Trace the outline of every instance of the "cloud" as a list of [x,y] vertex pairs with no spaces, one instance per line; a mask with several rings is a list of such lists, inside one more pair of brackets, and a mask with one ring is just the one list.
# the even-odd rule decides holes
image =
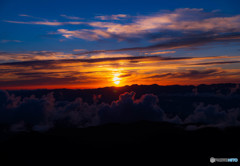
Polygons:
[[0,43],[10,43],[8,42],[13,43],[11,42],[17,43],[21,43],[23,41],[17,40],[1,40]]
[[175,53],[177,51],[160,51],[162,52],[157,52],[145,53],[145,55],[155,55],[168,54]]
[[127,74],[123,74],[119,76],[121,78],[133,76],[132,75],[131,73],[125,73]]
[[110,34],[102,30],[94,30],[84,29],[80,31],[76,30],[78,31],[71,31],[64,29],[58,29],[58,33],[67,38],[78,38],[92,41],[101,39],[102,38],[110,38]]
[[[0,53],[0,60],[2,60],[2,63],[0,63],[0,67],[2,65],[16,65],[39,64],[46,64],[55,63],[59,64],[60,63],[65,63],[84,62],[91,63],[108,61],[129,60],[153,59],[163,61],[169,61],[174,60],[172,61],[181,60],[191,59],[194,57],[163,57],[154,55],[150,56],[133,56],[129,54],[107,54],[99,52],[98,54],[92,55],[87,58],[85,58],[81,59],[82,56],[78,56],[70,54],[66,54],[58,52],[48,52],[42,51],[44,52],[35,52],[23,54],[16,54],[6,53],[4,52]],[[12,62],[10,60],[16,60]]]
[[95,40],[112,38],[121,41],[127,41],[142,40],[146,42],[155,42],[155,44],[142,47],[126,48],[111,50],[107,50],[104,52],[113,51],[139,51],[143,50],[154,51],[169,49],[189,48],[204,45],[209,43],[224,42],[238,42],[240,38],[240,30],[239,32],[240,24],[240,16],[238,15],[228,17],[216,15],[216,12],[206,12],[202,9],[191,9],[185,8],[183,9],[177,9],[171,12],[170,11],[148,16],[138,16],[130,23],[101,22],[89,22],[86,24],[93,28],[89,29],[69,30],[65,29],[61,34],[67,38],[71,37],[74,38],[79,38],[92,41]]
[[205,70],[189,70],[185,72],[182,72],[181,74],[181,72],[174,76],[172,77],[183,78],[200,78],[212,76],[216,76],[221,74],[224,72],[219,70],[213,69],[207,69]]
[[[88,28],[75,30],[63,29],[58,29],[56,34],[59,34],[68,39],[79,38],[85,40],[93,41],[103,39],[115,39],[119,41],[135,41],[154,42],[154,44],[142,47],[125,48],[110,50],[105,50],[105,52],[132,51],[156,51],[168,49],[193,48],[211,43],[239,42],[240,36],[240,15],[225,16],[215,12],[216,11],[207,12],[203,9],[192,8],[181,8],[173,11],[161,11],[155,14],[132,17],[133,18],[130,22],[124,23],[113,21],[119,19],[128,17],[128,15],[124,14],[105,16],[95,16],[98,18],[105,21],[71,22],[50,21],[46,20],[42,21],[31,21],[27,22],[19,21],[5,21],[10,23],[47,25],[51,26],[72,25],[82,25],[88,26]],[[62,15],[63,17],[70,18],[68,15]]]
[[115,15],[103,16],[98,16],[94,17],[97,19],[104,20],[118,20],[129,17],[128,15],[124,14],[119,14]]
[[231,95],[237,92],[238,89],[239,91],[239,84],[236,84],[236,86],[232,88],[230,88],[230,95]]
[[68,16],[64,14],[63,14],[59,16],[63,17],[67,19],[76,20],[82,20],[83,18],[72,16]]
[[96,125],[100,124],[99,123],[98,110],[98,106],[96,105],[90,105],[82,101],[82,99],[78,98],[74,100],[76,101],[70,102],[66,102],[66,104],[59,102],[60,103],[56,103],[56,111],[52,118],[53,120],[54,125],[58,127],[86,127]]
[[10,98],[7,92],[3,92],[0,91],[0,96],[1,93],[5,93],[5,98],[7,97],[4,107],[0,112],[1,116],[0,120],[1,124],[5,123],[11,125],[15,125],[22,124],[21,127],[22,129],[24,124],[26,128],[28,126],[36,130],[42,129],[43,127],[47,128],[51,128],[54,124],[55,126],[74,127],[86,127],[92,125],[96,125],[94,118],[97,117],[97,110],[95,105],[89,105],[85,103],[80,99],[76,99],[75,101],[71,102],[55,102],[55,100],[52,93],[45,95],[40,98],[37,98],[34,96],[22,98],[22,99],[17,101],[19,102],[13,107],[11,106],[16,98],[12,97]]
[[76,58],[76,55],[68,54],[61,52],[43,51],[28,51],[30,52],[18,53],[0,52],[0,63],[9,62],[26,61],[46,60],[54,60],[67,59]]
[[191,32],[198,31],[209,32],[213,31],[214,32],[229,32],[238,31],[240,25],[239,20],[240,16],[238,15],[230,17],[218,17],[210,13],[204,12],[204,9],[190,9],[187,8],[183,9],[177,9],[172,12],[161,13],[153,15],[147,16],[140,16],[135,20],[131,23],[127,24],[113,23],[103,22],[94,22],[90,23],[91,26],[101,28],[106,28],[106,31],[110,32],[114,34],[128,35],[141,34],[152,33],[156,32],[169,30],[176,31],[182,31],[186,32],[191,31]]
[[86,52],[88,50],[84,49],[75,49],[72,51],[77,52]]
[[[0,86],[1,88],[8,87],[8,88],[13,87],[36,87],[44,86],[45,84],[46,88],[48,85],[49,87],[53,86],[62,85],[66,84],[70,86],[72,84],[79,84],[87,81],[80,81],[83,80],[87,80],[87,77],[84,76],[80,77],[73,76],[70,74],[68,73],[67,75],[69,76],[53,76],[55,75],[49,76],[50,75],[48,72],[41,75],[36,73],[31,75],[31,74],[26,73],[18,74],[14,74],[18,76],[19,80],[15,81],[9,80],[3,80],[0,82]],[[90,84],[90,81],[89,82]]]
[[197,106],[193,113],[193,114],[186,118],[185,122],[188,123],[198,123],[207,124],[211,123],[212,124],[216,124],[222,122],[226,120],[226,115],[228,114],[224,111],[219,110],[222,109],[217,105],[209,105],[205,106],[202,104],[201,104]]
[[[32,129],[40,129],[38,127],[50,125],[46,128],[55,127],[84,127],[112,122],[129,122],[141,120],[149,120],[158,121],[162,120],[163,116],[163,111],[159,108],[157,104],[158,100],[156,96],[149,94],[144,95],[139,99],[134,99],[135,94],[134,92],[121,94],[118,100],[114,101],[110,105],[102,103],[96,105],[96,103],[91,105],[82,101],[82,99],[78,98],[71,102],[65,101],[60,101],[56,102],[54,96],[53,98],[53,93],[50,93],[41,97],[42,98],[37,98],[34,96],[22,98],[21,100],[17,100],[14,96],[10,98],[8,92],[4,91],[0,91],[1,100],[0,123],[6,123],[10,125],[16,125],[21,124],[22,129],[24,125],[27,126],[31,126]],[[16,102],[12,107],[14,100],[18,101],[16,105]]]
[[239,119],[240,117],[239,108],[230,109],[226,111],[222,109],[219,105],[210,105],[212,104],[205,106],[202,102],[201,104],[197,105],[193,113],[186,118],[184,122],[187,123],[199,123],[203,125],[212,125],[221,127],[235,125],[240,125]]
[[115,101],[110,105],[105,105],[99,112],[101,123],[111,123],[128,122],[132,122],[141,120],[160,121],[163,119],[164,114],[161,108],[157,105],[158,99],[155,95],[149,94],[143,95],[140,99],[136,100],[135,99],[135,94],[134,92],[128,93],[129,92],[122,94],[119,96],[119,100]]
[[101,59],[112,58],[116,58],[114,57],[118,58],[122,58],[133,57],[132,55],[126,54],[112,54],[98,53],[100,54],[92,55],[89,57],[92,59]]
[[[176,39],[172,40],[169,40],[165,42],[162,42],[160,43],[147,46],[137,47],[133,47],[117,49],[107,50],[97,50],[80,53],[78,55],[84,54],[101,53],[114,52],[133,51],[156,51],[170,49],[190,48],[192,48],[204,45],[209,43],[220,42],[226,42],[224,43],[235,41],[239,41],[238,38],[239,36],[240,38],[240,33],[236,33],[236,34],[212,35],[205,34],[191,35]],[[236,39],[232,40],[232,38],[234,35]],[[94,38],[90,39],[93,40],[93,39]]]
[[[199,89],[199,93],[194,95],[188,93],[186,88],[191,89],[189,86],[153,87],[154,93],[159,95],[142,93],[143,89],[138,90],[141,95],[137,98],[136,93],[132,91],[130,92],[120,93],[118,99],[111,100],[114,96],[104,96],[109,93],[109,89],[102,89],[96,96],[93,92],[93,104],[86,101],[87,97],[79,98],[70,90],[66,90],[62,91],[56,90],[52,92],[40,90],[36,91],[12,91],[11,96],[9,92],[0,90],[0,124],[9,125],[12,131],[27,130],[32,130],[45,131],[51,128],[85,127],[105,124],[108,123],[130,123],[144,120],[149,121],[166,122],[186,125],[190,124],[189,128],[193,128],[196,129],[199,125],[203,127],[212,126],[219,127],[236,126],[240,126],[240,115],[239,104],[237,104],[236,95],[232,95],[230,91],[229,94],[232,96],[226,95],[221,95],[213,94],[221,89],[221,85],[216,86],[210,85],[208,87],[204,85],[196,87]],[[184,89],[184,94],[175,92],[173,88]],[[69,101],[69,96],[63,96],[70,93],[76,97],[70,100]],[[168,107],[164,106],[166,101],[168,103],[175,103]],[[190,97],[192,99],[187,102],[181,102],[184,101]],[[104,98],[106,100],[110,100],[110,103],[103,102]],[[232,101],[227,104],[219,101],[228,101]],[[183,106],[187,109],[183,112],[181,108]],[[227,85],[224,85],[221,90],[226,89]],[[217,104],[208,104],[215,101],[217,101]],[[42,95],[37,97],[33,94],[41,94]],[[59,92],[61,92],[61,96],[59,101]],[[180,114],[185,113],[185,118]],[[144,86],[149,91],[149,87]],[[14,96],[17,94],[23,96]],[[195,104],[197,100],[199,104]],[[165,109],[161,109],[163,105]],[[187,110],[191,107],[191,111]],[[168,97],[172,98],[170,101]],[[55,97],[57,96],[58,100]]]
[[[238,15],[230,17],[218,17],[210,13],[204,12],[204,9],[190,9],[187,8],[183,9],[177,9],[172,12],[161,13],[153,15],[147,16],[138,16],[132,23],[124,24],[109,22],[95,22],[89,23],[89,25],[98,28],[105,29],[106,32],[110,33],[114,36],[120,36],[123,38],[136,37],[153,36],[157,36],[154,34],[161,34],[160,38],[161,37],[167,37],[163,34],[169,31],[176,32],[193,33],[197,33],[212,32],[213,34],[217,32],[225,33],[226,32],[239,32],[238,30],[240,26],[239,21],[240,16]],[[172,33],[167,33],[168,37],[176,37],[174,36],[168,36]]]
[[203,70],[189,70],[181,72],[181,71],[173,73],[169,73],[159,74],[148,77],[146,78],[162,78],[166,77],[177,78],[185,78],[198,79],[205,78],[213,76],[218,76],[224,73],[223,71],[215,69],[207,69]]
[[203,63],[205,62],[201,63],[197,63],[193,65],[215,65],[228,64],[240,63],[240,61],[220,61],[216,62],[209,62]]
[[[113,36],[120,36],[124,38],[132,37],[137,36],[142,37],[146,35],[151,36],[157,33],[162,32],[161,36],[164,37],[164,32],[168,31],[172,31],[188,33],[211,32],[212,34],[216,33],[220,33],[239,32],[240,22],[239,24],[240,15],[231,16],[229,17],[216,15],[216,12],[206,12],[202,9],[195,9],[184,8],[180,9],[177,9],[173,11],[161,12],[153,15],[145,16],[140,16],[136,17],[131,23],[123,24],[112,22],[85,22],[84,24],[97,28],[93,30],[101,30],[105,32],[105,33],[109,33]],[[32,22],[10,21],[6,21],[12,23],[33,24],[52,25],[81,24],[84,22]],[[119,15],[101,16],[97,16],[95,17],[104,20],[115,20],[128,17],[128,15],[124,14],[117,14]],[[60,15],[64,17],[70,17],[65,15]],[[171,37],[176,37],[174,36],[168,36]]]
[[36,17],[31,15],[23,14],[19,14],[20,17],[26,17],[35,19],[47,21],[47,19],[39,17]]
[[74,21],[69,22],[65,22],[51,21],[31,21],[27,22],[19,21],[13,21],[7,20],[4,22],[19,24],[26,24],[41,25],[55,26],[66,25],[75,25],[86,24],[82,22],[76,22],[78,21],[72,22]]
[[25,14],[19,14],[19,16],[24,17],[32,17],[32,16]]

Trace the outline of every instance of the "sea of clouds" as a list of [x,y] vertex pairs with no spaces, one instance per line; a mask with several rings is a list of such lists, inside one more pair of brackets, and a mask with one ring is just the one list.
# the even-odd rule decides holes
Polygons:
[[[143,94],[140,98],[136,98],[136,92],[125,92],[119,96],[118,100],[114,100],[110,103],[101,102],[97,101],[101,98],[101,95],[93,95],[93,103],[88,103],[83,101],[82,98],[77,98],[72,101],[63,100],[58,102],[54,97],[53,92],[37,97],[33,95],[27,97],[17,96],[13,94],[10,95],[8,91],[0,90],[0,124],[5,126],[12,131],[32,130],[41,131],[46,131],[52,128],[61,127],[65,128],[72,127],[86,127],[112,123],[130,123],[138,121],[144,121],[167,122],[181,125],[182,124],[189,124],[189,129],[194,129],[199,127],[214,126],[218,127],[237,126],[240,124],[240,108],[238,107],[222,108],[220,104],[190,103],[192,102],[186,103],[194,106],[194,110],[188,113],[184,118],[177,113],[173,116],[169,116],[169,111],[162,109],[159,103],[159,96],[152,94]],[[184,110],[177,110],[180,112],[184,112]]]

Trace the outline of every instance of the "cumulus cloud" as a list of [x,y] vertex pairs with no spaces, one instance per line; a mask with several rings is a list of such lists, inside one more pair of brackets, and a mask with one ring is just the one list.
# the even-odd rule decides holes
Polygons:
[[27,97],[20,99],[13,96],[9,96],[8,92],[4,91],[0,91],[0,97],[1,101],[0,105],[1,109],[0,114],[0,120],[1,124],[4,123],[11,125],[13,130],[21,130],[25,127],[30,126],[35,129],[39,130],[43,130],[54,126],[57,127],[85,127],[89,126],[102,124],[107,123],[130,122],[141,120],[160,121],[164,118],[164,114],[161,108],[157,105],[158,99],[155,95],[149,94],[145,94],[139,99],[134,99],[135,93],[133,92],[129,93],[125,93],[119,96],[118,100],[114,101],[110,104],[106,104],[102,103],[98,104],[97,103],[97,100],[101,98],[101,95],[97,95],[93,98],[96,102],[93,104],[84,103],[80,97],[71,102],[67,101],[58,101],[56,102],[54,96],[53,98],[53,93],[37,98],[34,96]]
[[[107,96],[103,96],[100,94],[93,95],[93,103],[89,103],[78,97],[71,101],[67,100],[56,100],[53,93],[43,94],[42,97],[36,97],[33,90],[30,96],[15,96],[13,92],[10,96],[9,92],[0,90],[0,124],[8,125],[10,130],[15,131],[31,130],[44,131],[57,127],[63,128],[74,127],[84,127],[93,126],[110,123],[130,123],[145,120],[145,121],[166,122],[177,124],[190,124],[190,126],[185,129],[190,129],[188,130],[199,128],[196,126],[210,126],[223,127],[240,125],[240,111],[238,106],[234,105],[228,105],[228,107],[223,107],[223,105],[217,104],[207,104],[203,103],[197,104],[193,101],[184,103],[194,107],[192,111],[182,110],[178,110],[173,114],[173,110],[163,109],[161,107],[162,103],[157,95],[151,94],[144,94],[137,98],[135,92],[126,92],[119,95],[119,98],[109,103],[102,102],[102,98],[110,98]],[[201,98],[201,94],[195,94],[197,101]],[[181,116],[182,112],[186,113],[185,117]],[[186,98],[186,95],[182,94],[180,97]],[[217,96],[212,96],[213,101]],[[228,94],[225,98],[229,98]],[[232,93],[230,88],[229,93]]]
[[70,102],[60,102],[56,103],[56,110],[53,116],[51,117],[54,122],[55,125],[63,127],[86,127],[96,125],[100,124],[99,123],[98,110],[98,106],[93,104],[94,105],[89,105],[89,104],[82,101],[82,99],[78,98],[74,100],[76,101]]
[[142,120],[156,121],[160,121],[164,118],[164,114],[162,110],[157,104],[158,100],[157,96],[150,94],[143,95],[140,99],[136,100],[135,97],[135,92],[127,93],[129,92],[122,94],[119,96],[119,100],[115,101],[113,101],[111,105],[106,105],[101,108],[99,112],[101,123],[107,123],[132,122]]
[[235,108],[227,110],[225,110],[218,105],[206,105],[205,107],[203,103],[202,103],[198,105],[197,105],[193,113],[188,116],[185,120],[184,122],[187,123],[198,123],[202,125],[210,125],[222,127],[227,126],[240,125],[240,120],[239,122],[240,116],[240,112],[239,108]]
[[[37,130],[41,130],[55,126],[76,127],[85,127],[98,124],[97,119],[97,109],[96,105],[89,105],[85,103],[80,99],[76,99],[75,101],[71,102],[61,101],[63,102],[55,102],[55,100],[52,93],[49,94],[40,98],[36,98],[35,96],[26,97],[19,100],[13,96],[9,98],[9,94],[5,91],[0,91],[1,103],[0,120],[1,124],[5,123],[11,125],[14,131],[19,129],[17,128],[29,127],[33,128]],[[17,99],[18,103],[15,102]]]
[[217,124],[224,121],[226,118],[227,113],[224,111],[222,111],[220,106],[218,105],[209,105],[205,106],[202,104],[201,104],[197,106],[192,115],[191,115],[187,118],[186,118],[185,122],[189,123],[193,123],[210,124]]

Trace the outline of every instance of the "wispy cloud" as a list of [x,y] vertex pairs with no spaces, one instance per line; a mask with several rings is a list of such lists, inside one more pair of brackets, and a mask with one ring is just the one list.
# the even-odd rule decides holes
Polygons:
[[19,14],[19,16],[24,17],[32,17],[32,16],[25,14]]
[[72,51],[77,52],[86,52],[88,50],[84,49],[75,49]]
[[116,35],[122,35],[134,37],[134,35],[142,34],[154,33],[168,30],[175,31],[183,31],[185,32],[192,31],[190,32],[199,31],[207,32],[212,31],[217,32],[238,31],[240,26],[239,18],[240,20],[240,15],[229,17],[217,17],[211,13],[207,13],[200,9],[191,9],[185,8],[187,9],[178,9],[172,12],[162,13],[150,16],[140,16],[131,23],[125,24],[116,23],[102,22],[93,22],[88,24],[92,26],[99,28],[104,28],[106,31]]
[[134,18],[131,23],[118,23],[109,21],[107,22],[87,22],[84,24],[93,28],[89,29],[70,30],[66,29],[59,29],[58,33],[67,38],[78,38],[92,41],[102,39],[116,39],[119,41],[137,40],[154,43],[153,45],[141,47],[117,49],[108,51],[121,51],[130,50],[134,51],[141,50],[150,50],[154,51],[167,49],[188,48],[204,45],[210,42],[214,43],[217,42],[232,42],[239,41],[240,37],[240,15],[230,16],[219,16],[214,12],[206,12],[202,9],[193,9],[185,8],[183,9],[177,9],[173,11],[164,12],[148,16],[139,16]]
[[21,43],[23,41],[17,40],[1,40],[0,43],[7,43],[11,42],[9,43],[13,42],[17,43]]
[[145,53],[145,55],[155,55],[168,54],[172,54],[176,52],[177,51],[162,51],[160,52],[155,52]]
[[128,15],[124,14],[118,14],[116,15],[111,15],[99,16],[95,16],[96,19],[105,20],[118,20],[123,19],[129,17]]
[[20,17],[26,17],[36,19],[47,21],[47,19],[40,17],[36,17],[31,15],[25,14],[19,14]]
[[[137,50],[141,49],[145,50],[149,50],[154,48],[158,49],[170,49],[179,48],[194,47],[212,42],[238,41],[240,38],[240,15],[226,16],[222,16],[214,11],[210,12],[207,12],[202,9],[191,8],[184,8],[171,11],[160,12],[152,15],[133,17],[130,23],[122,23],[114,21],[119,19],[129,17],[125,14],[121,14],[105,16],[97,16],[95,17],[103,21],[94,21],[86,22],[72,21],[68,22],[50,21],[46,20],[42,21],[16,21],[8,20],[5,22],[23,24],[30,24],[54,26],[69,25],[79,25],[83,24],[90,27],[89,28],[73,30],[65,29],[58,29],[56,33],[60,34],[66,38],[78,38],[91,41],[102,39],[116,39],[119,41],[130,40],[130,41],[134,40],[149,42],[153,42],[156,44],[148,46],[135,48],[125,48],[131,50]],[[77,19],[77,18],[65,15],[60,15],[66,18]],[[30,15],[21,15],[25,17]]]
[[79,17],[73,16],[68,16],[64,14],[63,14],[59,16],[63,17],[67,19],[76,20],[80,20],[84,19]]
[[205,78],[213,76],[222,75],[220,74],[224,73],[223,71],[216,69],[207,69],[203,70],[188,70],[181,72],[165,73],[161,74],[153,75],[149,77],[146,78],[162,78],[166,77],[170,78],[168,77],[177,78],[189,78],[193,79],[194,78],[196,79],[201,78]]
[[130,57],[134,57],[134,56],[127,54],[109,54],[102,53],[98,54],[90,56],[91,59],[99,59],[104,58],[102,59],[111,58],[123,58]]
[[67,38],[78,38],[92,41],[94,40],[98,40],[102,38],[110,38],[111,36],[110,34],[102,30],[97,30],[99,29],[94,30],[84,29],[80,31],[76,30],[77,31],[71,31],[64,29],[58,29],[58,33]]
[[69,59],[77,57],[75,56],[77,55],[68,54],[62,53],[64,52],[60,52],[42,51],[29,51],[31,52],[20,53],[16,53],[0,52],[0,63],[11,62],[26,61],[43,60],[52,60]]
[[31,21],[27,22],[19,21],[12,21],[6,20],[5,22],[11,23],[22,24],[26,24],[41,25],[55,26],[66,25],[76,25],[85,24],[82,22],[66,22],[50,21]]
[[156,51],[170,49],[190,48],[195,48],[199,46],[205,45],[209,43],[215,43],[224,42],[225,44],[229,42],[239,42],[240,34],[240,33],[232,33],[230,34],[223,34],[216,35],[218,34],[212,35],[207,34],[187,35],[185,36],[180,38],[169,40],[165,42],[162,42],[147,46],[137,47],[133,47],[117,49],[107,50],[98,50],[90,51],[79,53],[77,54],[80,55],[89,54],[113,52],[132,51]]
[[193,64],[194,65],[218,65],[229,64],[240,63],[240,61],[216,61],[218,62],[215,61],[213,62],[205,62]]

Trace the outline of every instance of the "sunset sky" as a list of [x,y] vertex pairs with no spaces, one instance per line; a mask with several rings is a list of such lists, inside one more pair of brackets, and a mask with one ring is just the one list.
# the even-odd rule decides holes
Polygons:
[[179,84],[184,85],[193,85],[219,83],[240,83],[240,78],[240,0],[204,0],[198,1],[182,0],[160,1],[150,0],[132,1],[128,0],[114,1],[104,0],[100,1],[94,0],[90,1],[70,0],[66,1],[52,0],[0,0],[0,89],[74,88],[96,88],[110,86],[122,86],[136,84],[143,84],[148,85],[152,84],[167,85]]

